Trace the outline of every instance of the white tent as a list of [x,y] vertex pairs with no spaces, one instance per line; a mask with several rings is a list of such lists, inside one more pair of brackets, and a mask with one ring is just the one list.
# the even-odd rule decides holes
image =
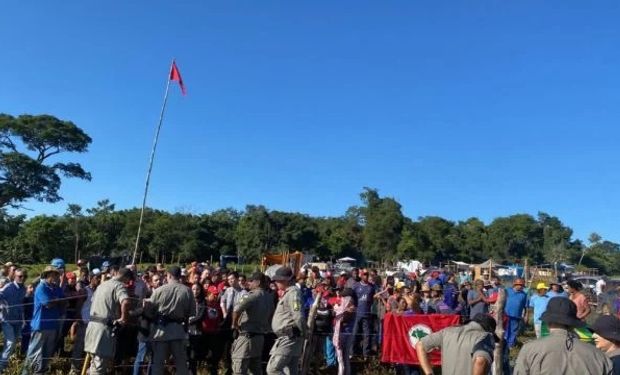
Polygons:
[[354,258],[348,257],[344,257],[337,260],[339,262],[354,262],[357,260]]

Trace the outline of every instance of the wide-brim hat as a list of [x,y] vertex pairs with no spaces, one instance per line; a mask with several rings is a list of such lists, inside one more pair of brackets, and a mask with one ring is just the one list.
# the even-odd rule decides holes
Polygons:
[[50,273],[55,273],[60,276],[60,272],[56,267],[49,265],[50,266],[46,266],[44,270],[43,270],[41,274],[41,278],[44,279],[48,277]]
[[432,292],[433,291],[442,292],[443,290],[442,286],[440,284],[436,284],[431,287]]
[[585,323],[577,318],[577,308],[574,302],[573,302],[567,298],[550,298],[546,311],[542,315],[540,320],[548,324],[557,324],[572,327],[581,327],[585,326]]
[[293,272],[291,268],[287,267],[282,267],[277,269],[274,275],[271,279],[273,281],[289,281],[294,277]]
[[620,342],[620,320],[614,316],[610,315],[603,315],[598,318],[590,328],[594,332],[598,335],[610,341],[616,342],[616,343]]
[[430,292],[431,290],[431,288],[427,285],[429,284],[423,284],[420,291],[423,292]]

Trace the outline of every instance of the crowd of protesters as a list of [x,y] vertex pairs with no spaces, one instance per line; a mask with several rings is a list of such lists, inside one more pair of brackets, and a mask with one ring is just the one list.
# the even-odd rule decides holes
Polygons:
[[[551,299],[562,298],[575,308],[575,316],[566,327],[580,328],[592,311],[579,281],[568,281],[567,285],[538,283],[529,297],[524,279],[515,278],[509,287],[505,287],[501,279],[485,273],[477,280],[445,270],[437,270],[421,276],[419,272],[389,276],[371,268],[354,268],[349,271],[325,271],[314,267],[298,273],[292,281],[301,294],[300,309],[307,318],[314,300],[319,297],[314,334],[319,349],[312,352],[313,362],[319,364],[321,373],[330,372],[346,375],[351,373],[351,361],[364,364],[381,352],[383,318],[387,313],[405,316],[421,314],[458,314],[463,325],[486,321],[481,317],[495,315],[493,308],[502,287],[507,292],[503,319],[507,351],[517,345],[517,338],[532,313],[533,324],[537,337],[542,339],[557,330],[557,319],[549,325],[544,321]],[[21,353],[25,358],[24,373],[46,373],[50,358],[57,356],[70,359],[72,373],[81,373],[85,357],[84,348],[86,328],[92,318],[91,305],[94,295],[101,284],[120,275],[121,267],[105,262],[98,268],[89,268],[85,261],[79,261],[76,268],[69,270],[61,259],[54,259],[38,278],[26,284],[26,271],[8,262],[0,271],[0,315],[4,340],[3,352],[0,358],[0,372],[7,368],[11,356],[21,341]],[[205,263],[193,262],[180,268],[180,282],[190,288],[194,300],[195,312],[184,324],[186,328],[188,368],[194,374],[202,363],[210,374],[217,374],[220,367],[227,374],[233,374],[231,354],[236,327],[233,317],[235,308],[250,291],[248,276],[232,270]],[[143,302],[167,281],[167,270],[162,264],[141,269],[130,264],[131,276],[123,280],[132,304],[129,323],[115,326],[114,334],[117,343],[114,358],[115,370],[133,374],[148,373],[153,350],[149,344],[152,322],[142,312]],[[615,374],[620,373],[620,325],[615,308],[607,308],[605,319],[594,325],[596,347],[613,357]],[[275,306],[285,292],[264,275],[266,292]],[[269,359],[269,351],[275,340],[274,334],[266,334],[263,349],[263,368]],[[425,368],[397,364],[397,371],[407,374],[424,373]],[[506,360],[504,373],[510,373],[511,367]],[[611,301],[607,306],[620,306],[620,301]],[[440,341],[432,341],[436,347]]]

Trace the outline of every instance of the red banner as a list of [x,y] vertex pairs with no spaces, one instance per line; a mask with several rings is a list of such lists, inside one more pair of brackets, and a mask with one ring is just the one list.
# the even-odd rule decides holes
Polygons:
[[[403,316],[387,313],[384,318],[383,325],[382,362],[404,364],[419,365],[415,347],[418,341],[423,337],[449,326],[459,325],[460,316],[456,315],[443,315],[439,314]],[[439,366],[441,363],[441,354],[439,350],[434,350],[429,353],[429,358],[433,366]]]

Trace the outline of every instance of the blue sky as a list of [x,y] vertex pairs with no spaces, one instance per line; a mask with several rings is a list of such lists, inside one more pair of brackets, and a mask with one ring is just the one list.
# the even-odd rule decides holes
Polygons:
[[618,150],[620,110],[620,1],[219,1],[95,1],[4,2],[0,20],[0,71],[4,72],[0,89],[0,113],[47,113],[75,122],[95,139],[88,153],[74,157],[93,173],[93,182],[66,181],[61,191],[66,201],[55,205],[28,202],[32,214],[64,212],[67,202],[92,207],[98,199],[109,198],[121,209],[140,205],[148,157],[171,58],[175,56],[189,92],[186,98],[173,86],[154,169],[149,204],[157,208],[201,213],[227,207],[242,208],[249,203],[315,215],[340,215],[350,206],[359,203],[358,195],[364,186],[379,188],[380,194],[398,198],[408,216],[438,215],[454,220],[477,216],[487,222],[498,216],[543,211],[560,217],[583,240],[594,230],[609,240],[620,241]]

